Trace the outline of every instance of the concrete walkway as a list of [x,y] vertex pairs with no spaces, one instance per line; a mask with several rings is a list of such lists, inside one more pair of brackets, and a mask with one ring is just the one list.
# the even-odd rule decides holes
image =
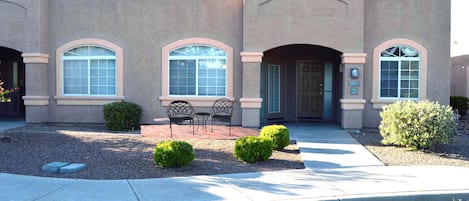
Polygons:
[[20,127],[26,125],[24,118],[8,117],[1,117],[0,120],[0,133],[5,130],[13,128]]
[[137,201],[164,200],[227,200],[247,201],[256,200],[432,200],[465,201],[469,200],[469,168],[437,166],[399,167],[388,167],[384,165],[344,131],[335,125],[320,125],[288,124],[292,138],[296,138],[306,169],[296,170],[201,176],[155,179],[125,180],[91,180],[46,178],[6,174],[0,173],[0,200],[15,201],[41,201],[58,200],[62,201],[73,200],[99,201],[110,200],[114,201],[123,200]]

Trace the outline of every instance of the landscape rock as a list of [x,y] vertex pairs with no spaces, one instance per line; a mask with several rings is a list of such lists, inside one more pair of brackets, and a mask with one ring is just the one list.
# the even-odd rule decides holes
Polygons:
[[0,140],[1,142],[5,142],[9,143],[12,142],[12,137],[11,137],[7,135],[0,134]]

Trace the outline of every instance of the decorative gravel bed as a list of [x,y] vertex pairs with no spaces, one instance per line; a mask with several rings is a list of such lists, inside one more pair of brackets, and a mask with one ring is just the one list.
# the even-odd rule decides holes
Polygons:
[[462,122],[465,126],[467,121],[461,121],[459,129],[454,138],[454,142],[449,144],[439,146],[434,149],[436,150],[420,151],[411,151],[403,147],[387,146],[381,144],[382,137],[377,129],[371,130],[365,130],[360,133],[350,133],[357,141],[363,145],[372,153],[381,160],[384,164],[392,166],[428,165],[441,165],[458,166],[469,167],[469,132],[465,129],[469,128],[469,123],[467,128],[460,126]]
[[[165,139],[140,137],[139,131],[123,133],[110,133],[103,128],[90,126],[82,127],[78,125],[74,127],[64,126],[28,126],[10,130],[2,134],[11,136],[11,142],[0,142],[0,172],[6,173],[53,177],[92,179],[123,179],[158,178],[197,175],[207,175],[291,169],[301,169],[305,167],[295,143],[290,144],[284,151],[274,151],[273,156],[267,161],[251,164],[240,162],[234,158],[233,153],[235,140],[191,139],[181,139],[193,145],[196,157],[190,166],[180,168],[166,169],[155,167],[153,157],[154,145]],[[410,151],[405,148],[390,146],[385,146],[380,143],[382,138],[377,129],[369,129],[357,134],[352,131],[351,135],[371,152],[387,165],[445,165],[469,167],[469,120],[462,120],[453,143],[441,146],[432,151]],[[84,163],[88,166],[83,170],[76,173],[59,174],[55,173],[46,173],[41,170],[42,165],[53,161],[62,161],[74,163]]]
[[[197,175],[207,175],[248,172],[281,170],[288,169],[302,169],[304,166],[296,144],[293,143],[286,147],[284,151],[274,151],[273,156],[267,161],[251,164],[244,163],[235,159],[233,155],[235,140],[191,139],[178,139],[190,143],[195,151],[195,159],[190,166],[179,168],[165,169],[154,166],[153,153],[155,145],[165,139],[141,137],[137,132],[124,134],[120,133],[110,133],[99,127],[75,127],[39,126],[27,126],[21,128],[10,130],[2,134],[11,137],[11,142],[0,142],[0,172],[5,173],[51,177],[92,179],[123,179],[156,178]],[[41,170],[43,165],[53,161],[61,161],[73,163],[84,163],[88,166],[84,170],[74,173],[46,173]]]

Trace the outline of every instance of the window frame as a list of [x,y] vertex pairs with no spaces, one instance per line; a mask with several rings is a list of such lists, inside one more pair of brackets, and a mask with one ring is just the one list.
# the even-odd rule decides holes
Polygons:
[[169,95],[169,53],[179,48],[190,45],[196,45],[207,46],[217,48],[225,51],[226,55],[226,93],[224,97],[234,101],[233,92],[233,48],[221,42],[212,39],[204,38],[186,38],[170,43],[162,48],[162,52],[161,59],[162,57],[161,74],[161,95],[159,98],[163,106],[167,106],[171,101],[176,100],[183,100],[191,102],[192,106],[197,106],[210,107],[216,99],[223,98],[220,96],[199,96],[173,95]]
[[[80,39],[69,42],[59,47],[56,51],[56,94],[55,98],[57,102],[57,105],[102,105],[113,102],[118,101],[124,100],[125,98],[123,95],[123,50],[117,45],[105,40],[92,38],[87,38],[85,39]],[[107,49],[115,53],[116,77],[116,95],[65,95],[63,89],[64,85],[63,64],[63,54],[68,51],[82,46],[93,46],[102,48]]]
[[[390,104],[397,100],[426,100],[427,96],[427,50],[423,46],[416,42],[408,39],[401,38],[397,38],[386,41],[377,46],[373,51],[373,62],[372,66],[373,72],[372,81],[373,79],[372,92],[372,97],[370,101],[374,109],[382,109],[383,106]],[[419,66],[419,91],[418,98],[403,98],[395,97],[397,98],[387,97],[380,97],[381,83],[381,53],[387,49],[394,46],[406,46],[412,48],[418,52],[420,57]]]
[[[171,61],[171,60],[178,61],[195,61],[195,90],[193,95],[189,95],[167,94],[172,97],[212,97],[221,98],[226,96],[227,92],[226,79],[227,81],[227,63],[226,65],[227,59],[227,53],[223,50],[219,48],[213,46],[197,44],[196,45],[190,44],[175,49],[175,50],[170,51],[168,54],[172,53],[174,51],[178,50],[178,49],[190,46],[195,46],[199,47],[201,46],[218,49],[224,52],[225,56],[208,56],[204,55],[186,56],[173,56],[169,55],[168,58],[168,62],[170,65]],[[224,87],[224,94],[223,96],[213,95],[200,95],[200,89],[201,85],[199,85],[199,80],[202,76],[198,73],[201,69],[199,60],[224,60],[225,64],[224,75],[223,79],[225,80]],[[169,84],[168,84],[168,89],[170,94],[171,85]],[[171,80],[170,72],[168,75]],[[219,79],[218,74],[216,78],[214,79]],[[170,68],[169,65],[168,68]]]
[[[66,94],[65,91],[65,75],[62,80],[63,92],[64,96],[116,96],[117,92],[116,88],[113,94],[92,94],[92,85],[93,87],[92,80],[93,76],[92,75],[92,61],[96,61],[99,63],[105,60],[105,61],[114,60],[114,71],[115,69],[115,64],[116,56],[114,51],[99,46],[91,45],[85,45],[74,48],[70,49],[64,52],[62,56],[62,73],[65,74],[65,66],[66,61],[83,61],[87,63],[87,94],[82,93],[78,93],[74,94],[70,93]],[[64,54],[68,52],[77,48],[81,48],[83,47],[87,47],[89,52],[91,48],[99,48],[107,50],[113,53],[114,55],[109,55],[87,56],[65,56]],[[113,86],[115,89],[117,85],[116,74],[112,79],[115,84]],[[98,79],[102,79],[100,76]],[[102,87],[100,84],[98,87]]]
[[[402,63],[405,62],[418,61],[418,80],[419,82],[421,77],[420,74],[420,62],[421,64],[420,52],[419,52],[413,48],[406,45],[395,45],[397,46],[392,46],[385,49],[396,47],[400,48],[403,47],[411,48],[419,53],[418,57],[405,57],[401,56],[393,57],[386,57],[380,56],[379,61],[379,98],[382,99],[413,100],[418,100],[418,95],[416,98],[408,97],[402,97],[401,91],[404,89],[401,86],[401,82],[403,81],[402,70]],[[385,97],[381,95],[382,88],[381,83],[382,79],[382,63],[383,61],[392,62],[397,62],[397,97]],[[420,91],[420,84],[416,90]],[[412,80],[409,77],[408,81]],[[409,69],[410,72],[413,69]],[[382,54],[384,51],[380,53]],[[410,86],[409,88],[406,89],[410,89]]]

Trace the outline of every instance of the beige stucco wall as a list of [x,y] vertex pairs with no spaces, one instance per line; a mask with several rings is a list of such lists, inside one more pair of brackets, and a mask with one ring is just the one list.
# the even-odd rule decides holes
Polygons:
[[469,96],[468,78],[469,70],[469,55],[463,55],[459,56],[453,57],[451,59],[451,96]]
[[[41,99],[35,102],[49,104],[27,107],[27,120],[36,121],[87,123],[103,123],[102,106],[58,106],[54,97],[56,93],[56,64],[55,52],[57,48],[71,41],[86,38],[95,38],[109,41],[123,49],[123,71],[124,96],[126,101],[135,102],[144,108],[142,123],[153,123],[153,118],[166,117],[166,110],[158,99],[161,95],[161,64],[163,47],[178,40],[189,38],[207,38],[221,42],[233,48],[234,86],[234,96],[236,100],[233,124],[241,124],[240,98],[256,98],[260,95],[255,93],[259,86],[249,87],[247,80],[258,80],[260,76],[243,75],[243,66],[239,53],[244,52],[261,53],[282,45],[301,44],[317,45],[330,48],[342,53],[366,53],[366,62],[363,67],[363,98],[367,101],[363,115],[364,127],[376,127],[379,122],[378,114],[380,110],[372,108],[370,103],[372,88],[373,49],[384,42],[393,39],[402,38],[414,41],[428,50],[427,99],[445,104],[449,104],[450,86],[449,36],[450,26],[450,0],[397,0],[393,1],[371,0],[235,0],[224,1],[204,0],[193,0],[189,3],[185,0],[140,1],[118,0],[0,0],[0,46],[14,49],[26,53],[39,53],[43,62],[26,64],[27,96]],[[250,113],[245,113],[246,118],[258,118]],[[254,63],[245,66],[260,66]],[[342,78],[342,74],[338,73],[337,79]]]
[[26,14],[27,7],[26,9],[23,5],[11,2],[5,1],[0,1],[0,13],[2,13],[2,17],[0,19],[0,36],[10,36],[8,37],[0,37],[0,45],[4,47],[15,49],[19,51],[23,51],[26,49],[24,41],[26,28],[25,28],[27,19]]
[[369,103],[365,105],[364,118],[364,127],[375,127],[379,124],[380,118],[377,118],[380,110],[371,108],[372,106],[369,102],[371,98],[372,88],[372,77],[373,49],[380,44],[391,39],[400,38],[408,39],[416,42],[423,46],[428,52],[427,81],[427,99],[433,101],[438,101],[443,104],[449,104],[450,86],[450,0],[414,0],[410,1],[406,0],[385,1],[377,0],[366,0],[365,5],[364,42],[367,55],[364,73],[365,75],[364,86],[365,98]]
[[[48,51],[54,53],[56,49],[67,42],[83,38],[97,38],[109,41],[123,49],[124,55],[124,70],[123,75],[125,100],[139,104],[144,108],[142,123],[154,123],[153,119],[159,117],[166,117],[166,110],[158,99],[161,95],[161,59],[162,49],[165,45],[181,39],[197,37],[212,39],[219,41],[232,47],[237,54],[234,54],[234,80],[240,80],[242,73],[239,69],[241,64],[239,54],[242,44],[242,0],[219,1],[205,0],[194,0],[189,3],[183,0],[163,1],[91,0],[49,0],[49,22]],[[103,121],[101,106],[57,106],[55,101],[50,101],[50,122],[90,122],[95,123]],[[48,75],[51,78],[49,82],[49,94],[56,94],[55,71],[55,55],[51,54]],[[239,105],[237,101],[233,120],[233,124],[240,124],[241,119]],[[234,97],[239,99],[241,91],[241,86],[238,81],[234,88]],[[78,110],[78,114],[73,116]]]
[[0,25],[0,46],[6,47],[17,50],[24,53],[32,53],[45,52],[46,48],[47,30],[47,0],[38,0],[34,1],[24,0],[8,0],[10,1],[0,0],[0,14],[1,12]]
[[363,52],[363,0],[350,0],[346,1],[338,0],[284,0],[280,1],[274,0],[270,1],[262,0],[245,1],[244,12],[244,51],[257,51],[262,52],[280,46],[292,44],[309,44],[327,47],[343,52]]
[[[47,102],[48,97],[47,94],[47,49],[47,18],[48,0],[39,0],[35,1],[23,0],[0,0],[0,12],[2,16],[0,19],[0,46],[17,50],[27,56],[24,59],[26,74],[26,97],[37,97],[44,98],[39,102]],[[33,107],[26,108],[26,121],[35,123],[48,121],[48,110],[46,105],[37,105]],[[33,100],[31,101],[25,101],[25,105],[37,101]]]
[[[363,53],[363,34],[364,0],[350,0],[346,1],[338,0],[286,0],[282,1],[272,0],[252,0],[250,1],[245,1],[244,12],[243,51],[250,52],[265,52],[265,59],[285,59],[289,54],[274,55],[267,51],[271,50],[278,47],[297,44],[303,44],[324,47],[320,53],[316,53],[312,56],[303,57],[303,53],[292,57],[291,64],[287,64],[288,68],[296,69],[295,60],[301,59],[325,61],[334,63],[338,63],[337,58],[331,59],[326,59],[336,53],[327,55],[328,48],[335,50],[339,53]],[[288,104],[284,118],[286,121],[297,121],[295,100],[292,104]],[[334,65],[334,84],[342,77],[339,71],[339,65]],[[338,101],[343,95],[334,96],[333,107],[337,109]],[[253,75],[247,76],[243,79],[259,79],[259,75]],[[334,88],[334,93],[343,91],[339,88]],[[340,111],[334,111],[335,115],[340,115]],[[244,92],[249,95],[249,90]],[[340,120],[339,116],[335,117]]]

